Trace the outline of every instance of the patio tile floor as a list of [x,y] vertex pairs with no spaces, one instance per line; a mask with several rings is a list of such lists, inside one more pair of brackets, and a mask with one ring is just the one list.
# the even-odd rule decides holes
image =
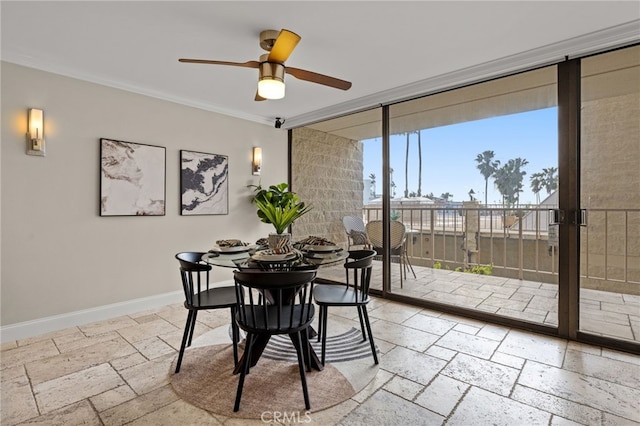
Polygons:
[[[434,301],[518,319],[551,325],[558,325],[557,308],[558,292],[555,284],[507,278],[490,275],[481,275],[417,266],[413,266],[417,278],[414,278],[409,270],[400,287],[400,272],[397,264],[392,264],[391,272],[392,288],[395,293],[421,299]],[[640,296],[587,289],[581,289],[580,293],[581,313],[580,322],[582,330],[590,333],[632,341],[640,342]],[[319,276],[344,282],[344,269],[339,265],[328,268],[322,268]],[[375,261],[371,288],[381,289],[382,275],[381,262]]]

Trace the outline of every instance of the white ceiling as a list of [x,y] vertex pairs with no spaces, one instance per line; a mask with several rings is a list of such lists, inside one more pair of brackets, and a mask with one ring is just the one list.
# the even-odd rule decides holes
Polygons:
[[[636,1],[445,1],[355,1],[351,2],[321,1],[246,2],[238,1],[126,1],[16,2],[2,0],[1,6],[1,56],[2,60],[136,92],[271,125],[276,117],[285,117],[285,128],[464,82],[606,48],[640,40],[640,3]],[[347,92],[287,77],[286,97],[281,100],[254,102],[258,70],[246,68],[179,63],[178,58],[212,59],[239,62],[257,59],[264,52],[259,46],[258,35],[262,30],[288,28],[303,37],[288,61],[288,65],[352,81],[354,86]]]

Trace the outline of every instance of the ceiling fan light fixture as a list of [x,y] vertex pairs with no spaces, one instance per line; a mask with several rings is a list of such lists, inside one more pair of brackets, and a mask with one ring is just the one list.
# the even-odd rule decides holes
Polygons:
[[284,78],[285,68],[282,64],[266,62],[261,62],[259,70],[258,95],[266,99],[282,99],[285,95],[285,89]]

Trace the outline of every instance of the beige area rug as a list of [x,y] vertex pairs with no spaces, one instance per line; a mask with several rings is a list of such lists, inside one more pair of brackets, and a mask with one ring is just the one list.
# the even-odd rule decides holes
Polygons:
[[[186,349],[180,372],[174,375],[175,361],[170,370],[171,383],[176,393],[185,401],[210,412],[228,417],[258,419],[266,412],[275,412],[304,415],[306,411],[297,362],[267,358],[263,356],[246,377],[239,411],[235,414],[233,410],[239,375],[233,375],[233,354],[231,345],[227,342],[226,330],[217,329],[198,339],[202,345]],[[377,373],[378,368],[370,357],[331,364],[327,363],[322,371],[313,370],[306,374],[311,408],[310,412],[317,412],[331,407],[352,397],[369,383]]]

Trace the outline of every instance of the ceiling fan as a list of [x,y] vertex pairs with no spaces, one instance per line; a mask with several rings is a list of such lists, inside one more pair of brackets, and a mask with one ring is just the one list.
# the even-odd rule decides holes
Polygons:
[[343,90],[347,90],[352,86],[351,82],[298,68],[288,67],[284,64],[300,40],[300,36],[289,30],[284,29],[280,31],[274,30],[265,30],[260,33],[260,46],[269,53],[261,55],[258,61],[235,62],[195,59],[179,59],[179,62],[236,66],[259,69],[258,89],[255,98],[256,102],[268,99],[280,99],[284,97],[285,91],[284,77],[285,73],[289,74],[299,79]]

